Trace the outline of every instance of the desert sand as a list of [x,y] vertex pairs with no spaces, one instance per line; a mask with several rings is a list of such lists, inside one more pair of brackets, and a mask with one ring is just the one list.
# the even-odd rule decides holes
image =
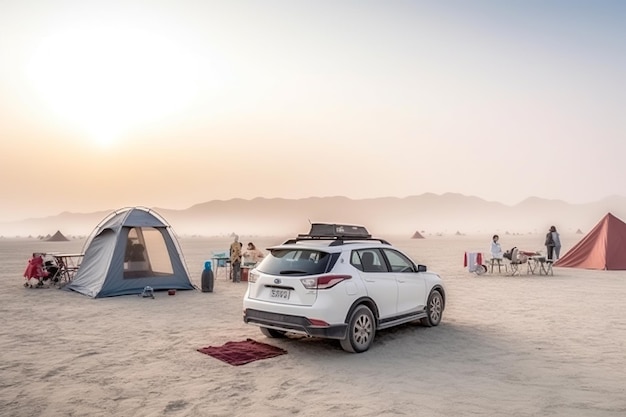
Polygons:
[[[9,416],[483,416],[626,416],[626,271],[598,271],[556,268],[554,276],[490,274],[476,276],[463,267],[464,251],[488,251],[491,236],[431,236],[419,241],[408,237],[383,236],[440,275],[447,285],[447,305],[441,325],[432,329],[413,324],[379,332],[372,348],[363,354],[348,354],[333,341],[295,336],[288,339],[266,339],[256,327],[242,323],[242,299],[247,283],[233,284],[222,274],[217,275],[214,292],[179,291],[173,296],[157,291],[155,299],[127,296],[95,299],[59,289],[23,289],[23,272],[31,251],[80,252],[83,241],[51,243],[24,239],[0,239],[0,315],[0,415]],[[242,340],[250,338],[286,349],[288,354],[234,367],[195,350],[201,347]],[[213,250],[227,249],[229,239],[185,238],[180,241],[193,281],[199,286],[202,266]],[[501,246],[533,250],[540,249],[544,237],[537,235],[501,236]],[[252,240],[261,248],[281,242],[282,238],[241,238],[242,242]],[[562,235],[563,253],[583,235]]]

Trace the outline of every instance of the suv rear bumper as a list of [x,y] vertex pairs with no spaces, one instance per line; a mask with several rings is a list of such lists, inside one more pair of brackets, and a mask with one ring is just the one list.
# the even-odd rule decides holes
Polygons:
[[311,336],[334,339],[344,339],[346,335],[347,327],[346,323],[323,326],[314,326],[306,317],[281,314],[257,310],[248,308],[244,311],[244,315],[243,319],[245,323],[255,324],[266,327],[299,333],[303,333]]

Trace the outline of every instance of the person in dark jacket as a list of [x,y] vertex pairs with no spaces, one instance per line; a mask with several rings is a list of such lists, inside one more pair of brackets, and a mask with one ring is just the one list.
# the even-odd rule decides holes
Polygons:
[[551,226],[547,234],[546,233],[546,238],[545,245],[547,249],[547,259],[550,261],[558,260],[559,259],[561,247],[560,236],[555,226]]

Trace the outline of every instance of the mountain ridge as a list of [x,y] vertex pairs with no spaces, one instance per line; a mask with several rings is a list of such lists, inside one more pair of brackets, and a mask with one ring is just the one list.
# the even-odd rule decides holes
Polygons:
[[[574,204],[559,200],[529,197],[514,205],[485,200],[479,197],[453,193],[435,194],[425,194],[402,197],[382,197],[362,199],[352,199],[344,196],[322,197],[309,197],[294,199],[257,197],[252,199],[235,198],[227,200],[211,200],[195,204],[185,209],[152,208],[169,222],[178,235],[194,235],[217,236],[235,233],[246,235],[290,235],[308,231],[309,222],[321,222],[365,225],[373,234],[398,234],[410,236],[417,230],[424,231],[428,234],[479,233],[541,233],[554,224],[563,232],[573,232],[579,229],[586,231],[595,225],[608,211],[620,218],[626,219],[626,197],[613,195],[591,203]],[[115,209],[87,213],[63,212],[57,215],[11,222],[0,223],[0,236],[48,235],[60,230],[67,235],[88,235],[98,223]]]

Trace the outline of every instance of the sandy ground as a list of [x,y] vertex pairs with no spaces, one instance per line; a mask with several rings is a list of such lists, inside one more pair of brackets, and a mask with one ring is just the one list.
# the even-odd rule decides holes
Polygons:
[[[555,268],[555,276],[473,275],[463,268],[464,251],[488,251],[490,236],[434,236],[421,240],[384,236],[422,263],[441,274],[447,286],[448,303],[441,326],[430,329],[411,324],[378,333],[372,349],[362,354],[347,354],[335,342],[314,338],[266,339],[256,327],[242,323],[242,299],[247,283],[235,284],[218,275],[213,293],[180,290],[174,297],[160,291],[154,299],[126,296],[95,300],[76,293],[52,289],[24,289],[22,274],[32,251],[76,252],[81,250],[83,241],[57,243],[10,239],[0,239],[0,316],[0,416],[490,416],[625,416],[626,408],[626,271],[610,272]],[[195,351],[199,348],[250,338],[285,348],[289,354],[236,367]],[[199,285],[203,262],[212,251],[228,248],[228,239],[186,238],[180,241],[193,280]],[[502,247],[516,246],[528,250],[541,249],[542,235],[502,236]],[[255,238],[259,247],[281,242],[282,238]],[[583,235],[562,236],[565,251]]]

